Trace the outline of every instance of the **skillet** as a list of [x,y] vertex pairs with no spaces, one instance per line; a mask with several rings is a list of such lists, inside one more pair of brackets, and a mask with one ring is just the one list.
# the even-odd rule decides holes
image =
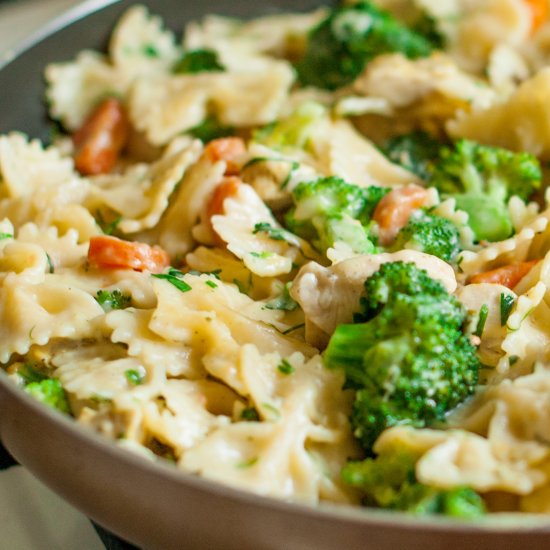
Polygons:
[[[475,523],[458,522],[443,518],[420,519],[392,513],[330,505],[313,508],[249,494],[180,472],[167,464],[153,463],[119,448],[61,415],[45,407],[14,386],[0,368],[0,439],[12,455],[42,481],[98,523],[140,547],[153,549],[294,550],[326,550],[333,549],[360,550],[421,549],[432,548],[484,550],[550,549],[550,519],[530,516],[497,515]],[[0,60],[0,133],[19,130],[47,141],[50,133],[44,101],[43,69],[49,62],[68,60],[83,48],[104,49],[115,21],[134,1],[92,0],[80,5],[49,25],[27,43],[18,54]],[[319,5],[319,0],[270,0],[262,3],[251,0],[150,0],[145,2],[153,12],[162,16],[169,27],[180,33],[185,22],[209,13],[248,17],[279,11],[309,10]]]

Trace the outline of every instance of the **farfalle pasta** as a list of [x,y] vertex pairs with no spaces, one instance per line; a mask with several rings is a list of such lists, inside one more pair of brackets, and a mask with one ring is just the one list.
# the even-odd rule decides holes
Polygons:
[[188,24],[181,39],[143,6],[130,7],[117,24],[106,52],[80,51],[73,60],[45,67],[49,113],[63,131],[46,145],[18,132],[0,136],[0,363],[16,385],[124,448],[189,473],[264,495],[315,505],[325,502],[472,517],[496,511],[550,514],[550,347],[550,208],[547,188],[549,76],[547,7],[528,0],[434,2],[430,0],[360,1],[300,14],[275,14],[244,22],[214,14]]

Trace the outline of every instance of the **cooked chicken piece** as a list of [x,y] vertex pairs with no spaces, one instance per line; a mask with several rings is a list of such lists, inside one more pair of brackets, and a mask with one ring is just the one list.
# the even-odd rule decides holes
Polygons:
[[449,292],[454,292],[457,286],[455,275],[451,266],[437,257],[413,250],[404,250],[397,252],[358,256],[339,262],[327,268],[311,261],[301,269],[293,283],[290,294],[302,306],[306,319],[306,341],[318,348],[325,347],[332,333],[339,324],[351,322],[354,312],[358,311],[360,297],[364,290],[364,281],[378,270],[383,263],[402,261],[415,263],[418,267],[426,270],[431,277],[441,282]]
[[494,98],[494,92],[480,81],[461,71],[450,57],[442,53],[434,53],[430,57],[413,60],[407,59],[401,54],[390,54],[380,56],[368,65],[364,72],[354,83],[355,92],[368,96],[383,98],[387,100],[391,106],[398,108],[407,107],[438,96],[454,104],[467,108],[469,104],[485,106],[491,103]]

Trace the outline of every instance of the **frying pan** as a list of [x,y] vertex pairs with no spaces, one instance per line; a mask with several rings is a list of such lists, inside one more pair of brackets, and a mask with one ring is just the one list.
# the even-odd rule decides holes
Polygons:
[[[135,544],[147,549],[298,550],[393,550],[460,549],[481,550],[550,549],[550,518],[533,516],[495,515],[478,522],[461,522],[443,518],[416,518],[388,512],[330,505],[314,508],[250,494],[181,472],[171,465],[151,462],[124,450],[34,400],[12,384],[0,368],[0,439],[14,457],[47,485],[98,523]],[[115,21],[133,1],[93,0],[80,5],[44,29],[11,60],[0,60],[0,132],[21,130],[34,137],[48,140],[49,128],[44,101],[43,67],[50,62],[70,59],[82,48],[104,49]],[[169,27],[180,33],[185,22],[209,13],[248,17],[280,11],[308,10],[318,6],[319,0],[269,0],[265,2],[249,0],[148,0],[149,9],[163,17]]]

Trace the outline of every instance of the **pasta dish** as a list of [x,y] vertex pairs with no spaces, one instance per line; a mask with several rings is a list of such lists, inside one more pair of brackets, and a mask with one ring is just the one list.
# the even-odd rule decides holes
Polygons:
[[546,191],[550,153],[550,18],[547,0],[363,0],[307,13],[279,14],[243,21],[212,14],[187,25],[181,40],[142,5],[127,10],[113,31],[107,53],[83,50],[71,61],[50,64],[44,69],[53,136],[48,144],[15,132],[0,137],[0,360],[10,379],[33,397],[145,459],[170,462],[184,471],[265,495],[312,504],[329,502],[468,518],[501,511],[550,514],[550,196]]

